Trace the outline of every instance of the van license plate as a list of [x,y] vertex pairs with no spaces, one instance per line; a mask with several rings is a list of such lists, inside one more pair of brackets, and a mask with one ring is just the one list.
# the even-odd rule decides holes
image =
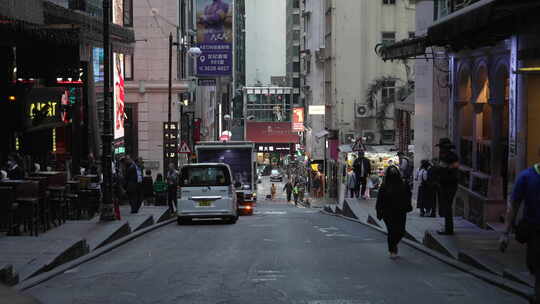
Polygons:
[[198,206],[201,207],[208,207],[212,206],[212,205],[211,201],[199,201]]

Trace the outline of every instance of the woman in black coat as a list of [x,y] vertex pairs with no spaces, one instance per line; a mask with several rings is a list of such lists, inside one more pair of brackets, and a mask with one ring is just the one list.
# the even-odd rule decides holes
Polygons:
[[395,166],[390,166],[386,171],[383,183],[380,188],[376,204],[377,218],[384,221],[387,227],[388,235],[388,246],[390,258],[395,259],[398,253],[398,244],[405,234],[406,213],[412,211],[411,198],[411,191],[407,183],[403,181],[399,169]]

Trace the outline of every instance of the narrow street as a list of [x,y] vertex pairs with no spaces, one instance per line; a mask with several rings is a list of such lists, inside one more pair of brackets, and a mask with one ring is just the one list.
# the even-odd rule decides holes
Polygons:
[[[297,208],[286,204],[282,195],[278,202],[260,200],[254,216],[241,217],[237,224],[204,223],[182,226],[172,224],[145,235],[113,251],[27,291],[45,304],[84,303],[279,303],[411,303],[413,298],[415,303],[526,303],[523,300],[448,266],[405,245],[400,248],[401,258],[395,261],[387,257],[385,235],[357,223],[322,214],[317,209]],[[260,197],[264,197],[269,184],[266,179],[259,189]]]

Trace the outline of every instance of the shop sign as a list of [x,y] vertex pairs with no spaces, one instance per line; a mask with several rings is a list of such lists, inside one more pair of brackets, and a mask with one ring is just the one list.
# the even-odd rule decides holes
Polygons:
[[246,139],[253,142],[258,143],[264,143],[268,144],[273,143],[285,143],[289,144],[293,143],[295,144],[299,142],[299,138],[298,134],[292,131],[292,126],[290,122],[246,122]]
[[197,20],[197,36],[198,46],[203,53],[197,58],[197,75],[202,76],[227,76],[232,74],[232,68],[233,56],[232,52],[233,22],[233,5],[232,0],[196,0]]
[[325,115],[325,105],[310,105],[308,109],[308,114],[311,115]]
[[300,107],[298,108],[293,108],[293,113],[292,130],[295,132],[303,132],[304,130],[304,108]]
[[60,110],[60,106],[64,90],[57,88],[39,88],[37,89],[32,89],[27,96],[27,105],[26,118],[30,121],[30,125],[35,126],[46,123],[59,122],[61,121]]

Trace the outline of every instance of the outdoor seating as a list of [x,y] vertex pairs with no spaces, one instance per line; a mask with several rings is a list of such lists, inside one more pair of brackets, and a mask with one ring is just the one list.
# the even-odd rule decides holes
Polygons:
[[18,225],[23,225],[24,231],[28,231],[32,235],[37,236],[38,234],[40,209],[39,202],[40,204],[39,195],[39,182],[35,181],[29,181],[18,184],[16,188],[16,201],[18,205],[17,211],[15,216]]
[[11,186],[0,186],[0,196],[2,199],[2,203],[0,203],[0,230],[6,231],[7,235],[14,235],[17,231],[15,221],[15,211],[17,207],[16,201],[16,196],[15,187]]
[[62,224],[67,220],[69,212],[69,207],[67,202],[65,198],[66,186],[67,178],[65,172],[56,172],[56,174],[52,174],[49,178],[49,184],[47,189],[49,192],[49,201],[51,205],[52,216],[52,220],[54,224],[58,223],[58,225]]
[[39,221],[42,228],[44,232],[50,229],[52,218],[52,212],[49,197],[48,187],[49,185],[49,181],[47,177],[41,177],[33,176],[28,178],[28,180],[35,181],[39,183],[38,195],[40,207]]

